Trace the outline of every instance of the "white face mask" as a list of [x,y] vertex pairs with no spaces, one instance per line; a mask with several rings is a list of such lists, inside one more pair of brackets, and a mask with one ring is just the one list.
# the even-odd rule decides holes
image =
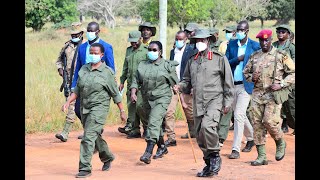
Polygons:
[[202,42],[197,42],[196,44],[196,48],[197,48],[199,52],[203,51],[207,48],[207,44]]

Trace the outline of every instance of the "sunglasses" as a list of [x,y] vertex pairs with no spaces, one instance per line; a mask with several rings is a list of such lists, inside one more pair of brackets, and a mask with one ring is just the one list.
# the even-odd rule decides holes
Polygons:
[[280,33],[284,34],[288,32],[285,30],[277,30],[276,33],[280,34]]
[[148,48],[148,52],[149,51],[157,52],[158,51],[155,47],[154,49]]

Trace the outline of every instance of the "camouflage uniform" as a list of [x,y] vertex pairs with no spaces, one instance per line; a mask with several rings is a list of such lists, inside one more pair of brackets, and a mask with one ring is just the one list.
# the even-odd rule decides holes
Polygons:
[[[271,51],[266,53],[262,52],[262,50],[259,50],[252,54],[246,66],[243,71],[245,77],[248,82],[252,82],[252,72],[259,72],[259,77],[257,81],[254,86],[251,103],[250,112],[250,118],[253,122],[254,134],[254,141],[256,145],[264,145],[266,142],[266,133],[265,128],[269,132],[272,138],[276,141],[283,138],[283,133],[281,127],[282,120],[280,117],[281,104],[277,105],[274,100],[274,99],[270,85],[272,85],[273,77],[274,66],[276,51],[277,53],[277,65],[276,74],[274,82],[276,84],[282,83],[284,87],[289,86],[295,82],[295,65],[292,59],[288,55],[285,51],[279,50],[278,51],[274,46]],[[288,75],[284,78],[284,73]]]

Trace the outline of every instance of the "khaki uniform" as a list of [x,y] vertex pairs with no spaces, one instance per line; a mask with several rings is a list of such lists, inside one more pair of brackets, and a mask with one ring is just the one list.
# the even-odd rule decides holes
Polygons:
[[199,55],[195,60],[196,55],[191,56],[186,66],[183,79],[179,84],[182,89],[193,89],[193,112],[196,135],[197,142],[204,155],[204,159],[209,159],[212,153],[220,151],[219,140],[219,136],[217,131],[217,127],[220,120],[221,112],[223,106],[231,107],[233,100],[233,78],[230,66],[227,58],[217,51],[214,50],[212,56],[212,60],[209,60],[207,56],[203,56]]
[[219,51],[219,48],[222,42],[221,40],[217,40],[216,42],[212,43],[210,43],[210,48],[215,50],[218,51]]
[[[66,55],[67,66],[67,70],[69,82],[67,83],[71,84],[72,82],[72,77],[70,77],[71,73],[70,74],[71,70],[72,61],[74,57],[77,46],[78,45],[76,45],[70,41],[67,41],[64,46],[61,50],[57,59],[56,64],[57,69],[63,69],[64,67],[64,59],[63,55],[64,51]],[[70,105],[68,109],[68,112],[66,116],[66,121],[68,121],[72,123],[75,121],[75,110],[74,112],[75,101],[73,101]],[[76,56],[75,58],[74,67],[73,69],[75,70],[77,57]],[[79,45],[81,45],[80,43]],[[77,56],[77,54],[75,55]]]
[[114,155],[110,151],[106,142],[101,135],[101,131],[106,122],[106,118],[109,110],[111,96],[115,104],[121,102],[121,98],[116,84],[114,75],[111,70],[104,63],[97,69],[91,70],[91,64],[87,64],[83,65],[79,72],[79,77],[76,86],[73,91],[78,96],[80,96],[80,106],[81,120],[84,130],[84,135],[81,141],[80,148],[80,154],[79,171],[91,171],[91,161],[95,146],[99,153],[99,157],[102,162],[112,161],[114,159]]
[[[141,106],[137,106],[142,104],[141,93],[140,91],[136,92],[138,93],[138,103],[132,103],[130,99],[131,95],[130,89],[129,89],[132,83],[132,80],[135,75],[136,71],[137,71],[138,65],[141,61],[146,61],[147,58],[146,55],[148,51],[146,46],[142,44],[141,44],[138,49],[134,50],[132,46],[128,47],[126,51],[126,55],[124,61],[122,74],[120,78],[120,83],[123,84],[127,81],[127,93],[126,91],[127,98],[128,118],[127,122],[127,126],[134,132],[139,132],[140,130],[140,118],[145,128],[147,125],[147,119],[142,118],[145,117],[139,113],[144,113],[144,111]],[[137,109],[140,108],[139,110]]]
[[132,82],[130,89],[133,88],[138,89],[138,87],[142,87],[140,89],[143,101],[142,105],[148,119],[147,133],[146,138],[145,136],[146,141],[151,141],[157,143],[159,139],[159,136],[163,136],[163,130],[161,130],[162,123],[167,111],[167,109],[171,101],[172,94],[171,87],[177,83],[178,79],[175,69],[179,62],[173,61],[169,61],[162,59],[154,64],[149,61],[143,61],[139,63],[137,72],[135,77]]
[[[245,77],[248,82],[252,82],[252,76],[253,72],[259,72],[259,77],[257,81],[254,86],[252,94],[251,105],[249,110],[250,118],[253,122],[254,134],[254,143],[257,145],[264,145],[266,141],[266,133],[265,129],[269,132],[272,138],[276,140],[282,139],[283,135],[281,128],[282,119],[280,117],[281,104],[279,105],[276,104],[270,87],[273,81],[273,75],[275,59],[277,53],[277,62],[276,73],[274,83],[277,84],[283,83],[285,87],[294,84],[295,80],[295,65],[292,59],[288,55],[285,51],[279,50],[278,51],[274,46],[271,51],[266,53],[262,52],[262,50],[259,50],[252,54],[246,66],[243,71]],[[283,74],[287,74],[286,78]]]

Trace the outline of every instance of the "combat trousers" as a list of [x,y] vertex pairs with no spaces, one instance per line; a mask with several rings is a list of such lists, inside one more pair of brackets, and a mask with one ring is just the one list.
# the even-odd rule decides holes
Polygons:
[[230,122],[232,117],[233,112],[231,108],[227,114],[223,114],[222,113],[221,118],[218,125],[218,129],[219,139],[222,139],[224,141],[227,139],[230,126]]
[[[183,108],[186,118],[188,123],[194,124],[193,113],[193,99],[192,95],[188,94],[184,94],[184,93],[180,96],[183,96],[184,100],[188,107],[187,108]],[[195,135],[195,130],[194,125],[192,126],[193,125],[189,126],[193,129],[189,129],[190,136]]]
[[254,143],[257,145],[264,145],[266,142],[266,138],[265,136],[267,132],[268,131],[271,136],[274,140],[278,140],[282,138],[283,136],[283,132],[281,129],[282,120],[280,116],[281,106],[283,105],[277,105],[274,100],[267,100],[263,103],[259,103],[253,100],[251,100],[250,115],[250,117],[253,123],[253,127]]
[[148,119],[144,108],[143,107],[143,102],[142,98],[141,91],[138,90],[137,93],[137,99],[135,112],[135,116],[132,126],[133,124],[131,132],[134,133],[139,133],[140,131],[140,120],[141,122],[144,130],[148,129],[147,128],[148,123]]
[[172,98],[165,116],[165,131],[167,134],[168,139],[171,141],[175,140],[175,134],[174,130],[175,126],[175,113],[178,101],[178,95],[173,93],[172,94]]
[[234,132],[232,150],[237,150],[235,151],[240,152],[242,138],[244,134],[248,142],[253,140],[253,128],[246,114],[247,108],[249,104],[251,96],[246,92],[243,84],[238,84],[240,85],[235,85],[234,100],[233,104],[234,114]]
[[157,143],[159,139],[159,136],[163,136],[163,128],[162,130],[163,125],[163,121],[166,114],[169,103],[165,104],[166,103],[162,103],[156,104],[152,109],[148,103],[144,103],[143,106],[146,112],[146,114],[148,118],[147,133],[145,139],[147,141],[151,141],[155,143]]
[[288,100],[283,103],[282,106],[281,113],[281,117],[286,119],[288,126],[294,129],[295,127],[295,89],[293,88],[291,93],[288,96]]
[[66,116],[66,121],[73,123],[74,123],[76,118],[75,115],[76,117],[75,110],[75,101],[72,101],[69,106],[68,108],[68,112]]
[[205,114],[200,116],[194,117],[195,128],[196,132],[196,137],[198,145],[202,151],[204,156],[203,158],[205,159],[209,159],[211,154],[214,152],[219,152],[220,150],[219,141],[219,137],[217,129],[220,119],[222,106],[222,102],[223,98],[222,97],[220,98],[214,99],[209,102],[206,108],[205,113]]
[[93,153],[95,148],[98,150],[100,159],[103,163],[108,161],[112,161],[114,158],[114,156],[109,149],[108,146],[107,142],[103,139],[101,135],[101,131],[105,123],[107,114],[108,111],[102,110],[97,111],[99,110],[92,111],[92,110],[87,114],[82,114],[82,118],[81,120],[84,130],[84,135],[81,141],[80,146],[80,152],[79,171],[91,171],[92,167],[91,162]]

